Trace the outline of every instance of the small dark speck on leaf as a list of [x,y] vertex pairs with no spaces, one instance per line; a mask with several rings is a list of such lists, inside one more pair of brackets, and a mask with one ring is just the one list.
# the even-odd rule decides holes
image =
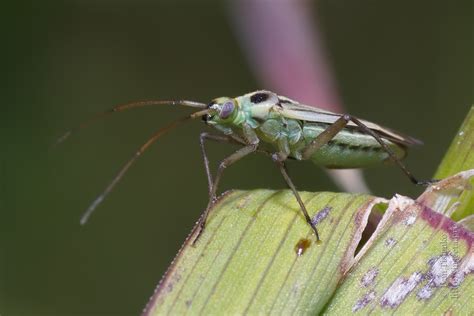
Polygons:
[[309,239],[303,238],[298,241],[298,242],[295,246],[295,251],[298,257],[302,256],[308,247],[309,248],[311,244],[311,242]]
[[398,241],[391,237],[385,240],[385,246],[390,247],[388,248],[392,248],[397,242]]

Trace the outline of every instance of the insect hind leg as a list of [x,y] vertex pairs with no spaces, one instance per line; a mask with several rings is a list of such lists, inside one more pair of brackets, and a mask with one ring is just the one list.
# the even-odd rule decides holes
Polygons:
[[408,169],[403,163],[400,158],[398,158],[392,150],[383,141],[379,135],[369,128],[359,120],[353,116],[347,115],[347,118],[358,126],[364,132],[370,135],[380,144],[382,148],[389,156],[391,160],[395,162],[398,166],[405,174],[409,178],[411,182],[417,185],[428,186],[439,181],[435,179],[423,180],[418,180]]
[[397,165],[414,184],[419,185],[427,186],[440,180],[419,180],[415,177],[413,175],[395,154],[386,144],[377,133],[369,128],[358,119],[348,114],[344,114],[314,139],[303,151],[303,159],[308,159],[318,150],[336,136],[341,130],[345,128],[350,121],[357,125],[362,131],[371,136],[379,143],[382,148]]

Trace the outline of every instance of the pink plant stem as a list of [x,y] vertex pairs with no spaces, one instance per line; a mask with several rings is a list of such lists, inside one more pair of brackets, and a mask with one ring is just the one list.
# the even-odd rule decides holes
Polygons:
[[[308,1],[284,0],[235,0],[231,2],[230,10],[237,34],[251,65],[252,69],[264,88],[274,91],[279,94],[287,96],[305,104],[317,106],[332,111],[340,113],[344,112],[325,52],[317,25],[313,23],[314,17]],[[340,187],[351,192],[369,192],[360,170],[328,170],[329,174]]]

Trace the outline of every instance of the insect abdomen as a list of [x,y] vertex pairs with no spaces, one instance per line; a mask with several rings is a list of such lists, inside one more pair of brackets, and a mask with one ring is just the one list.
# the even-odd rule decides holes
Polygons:
[[[310,158],[315,164],[329,168],[359,168],[381,163],[385,161],[389,158],[388,154],[377,141],[375,138],[370,135],[364,134],[354,129],[344,129],[337,134],[329,143],[323,146]],[[321,124],[312,124],[303,126],[303,136],[306,144],[308,144],[327,127]],[[405,149],[399,145],[386,139],[382,138],[386,145],[395,153],[398,158],[403,158],[406,153]]]

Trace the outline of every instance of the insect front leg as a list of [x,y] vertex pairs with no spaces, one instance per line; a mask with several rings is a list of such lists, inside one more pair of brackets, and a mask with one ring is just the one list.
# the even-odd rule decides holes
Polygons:
[[225,143],[237,144],[241,145],[245,143],[229,136],[212,134],[204,132],[200,134],[200,145],[201,151],[203,158],[206,174],[208,181],[208,187],[209,199],[212,199],[212,193],[211,195],[213,185],[213,181],[211,171],[210,173],[209,161],[205,147],[206,140],[211,140],[216,142]]
[[220,163],[210,190],[210,196],[207,207],[199,220],[198,225],[198,232],[193,242],[195,244],[204,230],[205,228],[207,218],[211,207],[215,201],[218,186],[223,173],[226,168],[238,161],[244,157],[256,151],[258,147],[258,143],[259,141],[256,135],[249,130],[249,136],[247,136],[247,142],[253,142],[249,143],[224,159]]

